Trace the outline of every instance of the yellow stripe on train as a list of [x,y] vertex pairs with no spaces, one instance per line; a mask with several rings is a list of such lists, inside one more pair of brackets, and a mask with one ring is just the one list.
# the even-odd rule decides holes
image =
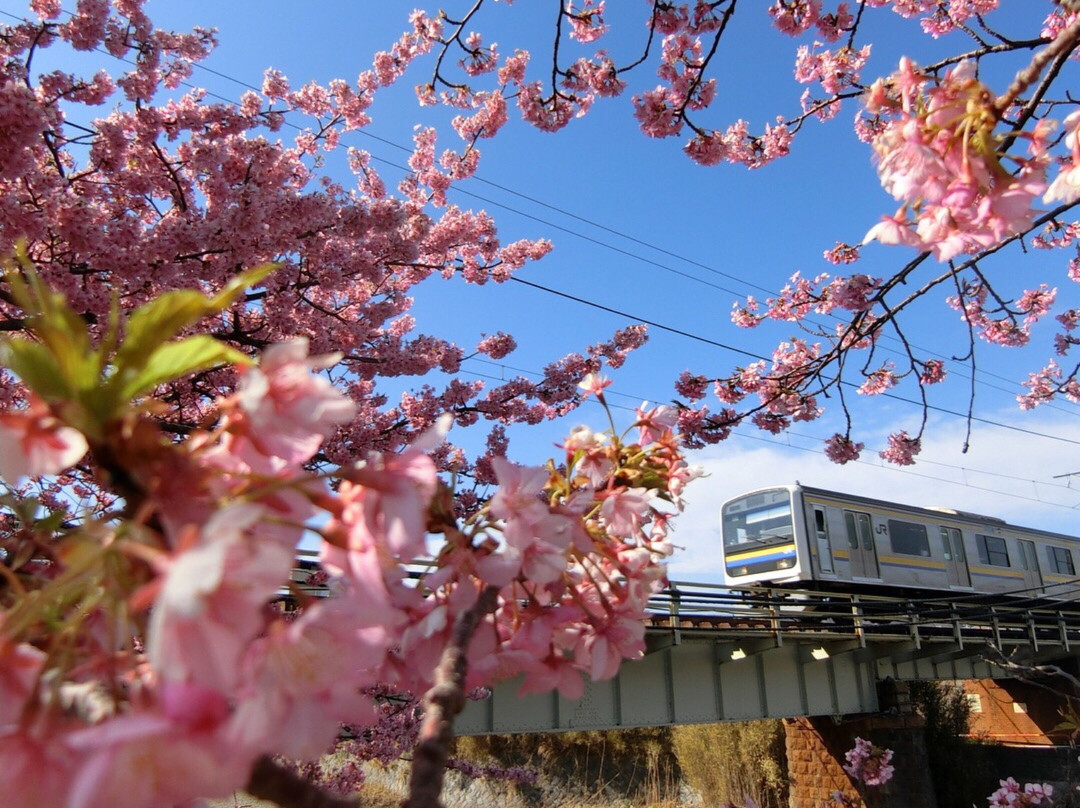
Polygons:
[[970,570],[971,574],[995,577],[1000,577],[1020,579],[1024,579],[1024,573],[1021,571],[1012,571],[996,566],[981,566],[971,565]]
[[918,557],[906,556],[892,556],[884,555],[880,557],[881,563],[902,566],[941,570],[945,569],[944,563]]
[[795,544],[791,543],[757,550],[747,551],[727,556],[725,561],[729,564],[736,563],[765,556],[795,551]]

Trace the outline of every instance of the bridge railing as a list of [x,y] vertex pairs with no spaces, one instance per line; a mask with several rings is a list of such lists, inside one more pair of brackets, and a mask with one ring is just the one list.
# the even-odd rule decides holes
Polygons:
[[881,596],[843,592],[804,591],[762,587],[740,587],[674,582],[650,601],[650,625],[656,629],[669,628],[682,632],[737,630],[743,635],[757,633],[779,637],[797,635],[838,636],[856,640],[865,647],[868,638],[912,642],[917,649],[925,642],[991,645],[999,649],[1022,644],[1037,651],[1042,645],[1066,650],[1080,643],[1080,609],[1076,603],[1033,598],[1008,599],[969,594],[953,598]]
[[[860,593],[761,587],[736,587],[707,583],[671,582],[670,586],[650,599],[648,623],[653,630],[670,629],[679,633],[736,631],[743,636],[763,635],[780,641],[792,636],[853,640],[863,647],[869,642],[904,641],[920,648],[923,644],[948,642],[958,646],[988,644],[1000,650],[1022,644],[1037,652],[1042,647],[1068,650],[1080,644],[1080,586],[1075,600],[959,594],[948,598],[875,595]],[[315,553],[300,553],[288,592],[282,591],[282,599],[327,596],[330,592],[325,575],[319,572]],[[432,562],[422,559],[409,566],[415,578]]]

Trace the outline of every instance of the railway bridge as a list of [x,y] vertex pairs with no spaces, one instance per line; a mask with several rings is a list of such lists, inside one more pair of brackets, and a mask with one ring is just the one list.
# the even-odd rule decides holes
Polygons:
[[466,735],[621,728],[808,716],[879,713],[895,708],[896,681],[1007,678],[1025,667],[1050,663],[1074,670],[1080,654],[1080,603],[981,596],[945,598],[889,598],[847,594],[676,583],[653,599],[646,634],[647,652],[642,660],[624,664],[614,680],[588,683],[583,699],[571,701],[554,694],[518,696],[519,682],[511,681],[496,687],[489,699],[470,703],[454,725],[457,733]]

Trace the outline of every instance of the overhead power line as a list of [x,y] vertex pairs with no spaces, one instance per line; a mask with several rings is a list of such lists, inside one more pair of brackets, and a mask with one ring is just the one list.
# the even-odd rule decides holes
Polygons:
[[[631,242],[769,294],[774,292],[738,276],[727,273],[672,251],[481,177],[474,175],[473,179]],[[549,294],[634,320],[675,335],[755,359],[768,359],[761,355],[684,330],[632,315],[589,299],[573,295],[513,276],[510,280]],[[457,185],[451,190],[476,198],[597,245],[701,284],[738,296],[738,292],[702,279],[581,233],[478,195]],[[926,405],[930,410],[1018,432],[1067,443],[1080,445],[1080,441],[1044,433],[994,421],[934,405]],[[249,90],[260,92],[261,87],[200,63],[193,63],[195,68]],[[358,134],[407,153],[411,152],[410,148],[360,128]],[[409,168],[373,154],[373,159],[407,173]],[[887,398],[922,407],[921,403],[892,393],[882,393]],[[230,104],[237,103],[235,99],[207,90],[208,96]],[[99,47],[97,51],[127,64],[135,64],[129,59],[116,56]],[[22,22],[32,21],[6,11],[0,11],[4,16]],[[304,129],[287,119],[284,124],[297,132]],[[977,379],[978,383],[1006,392],[1012,392]],[[1011,381],[995,374],[979,370],[980,374]],[[190,82],[183,82],[184,86],[195,88]]]
[[[587,299],[574,296],[512,276],[510,280],[563,297],[588,306],[624,317],[680,336],[756,359],[768,361],[766,357],[698,335],[639,317],[633,314],[596,303]],[[926,404],[926,409],[1013,431],[1080,446],[1080,440],[1040,432],[1016,426],[931,404]],[[894,393],[883,392],[878,395],[922,408],[923,402],[907,398]],[[853,382],[842,382],[846,387],[857,387]]]
[[[899,467],[890,464],[860,458],[856,463],[884,470],[942,482],[1031,502],[1074,510],[1076,506],[1070,506],[1020,494],[1014,490],[1006,491]],[[1054,484],[999,472],[976,470],[952,464],[920,458],[918,466],[932,466],[1022,483],[1051,490],[1067,491],[1072,490],[1068,485]],[[736,432],[730,438],[756,441],[779,447],[824,456],[823,449],[801,446],[762,434]],[[473,356],[467,361],[480,363],[526,375],[541,376],[540,372],[532,371]],[[608,398],[616,397],[634,401],[662,401],[664,396],[645,396],[620,392],[610,388],[606,394]],[[812,441],[820,445],[825,444],[826,438],[786,429],[785,436]],[[493,381],[506,381],[505,377],[500,377],[464,368],[462,371],[472,376]],[[614,409],[629,412],[636,412],[636,407],[609,402],[608,406]]]

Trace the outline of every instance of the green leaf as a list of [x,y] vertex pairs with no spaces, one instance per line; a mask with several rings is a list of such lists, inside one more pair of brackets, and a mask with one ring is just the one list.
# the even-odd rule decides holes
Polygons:
[[178,290],[165,293],[135,310],[127,320],[124,339],[114,358],[119,373],[141,373],[149,358],[162,345],[205,317],[222,312],[245,290],[258,283],[277,267],[269,263],[241,273],[235,277],[219,292],[210,298],[196,290]]
[[99,355],[92,347],[86,323],[67,303],[63,294],[48,287],[28,262],[23,261],[22,273],[10,269],[5,276],[14,299],[27,315],[26,328],[37,337],[53,358],[55,371],[75,393],[92,389],[99,384]]
[[193,290],[176,290],[161,295],[135,310],[128,319],[125,328],[125,337],[116,354],[115,363],[119,369],[141,370],[149,357],[164,343],[172,339],[183,330],[216,310],[212,301],[200,292]]
[[6,367],[14,373],[43,400],[52,402],[72,398],[74,394],[51,350],[44,344],[19,338],[0,339],[0,366]]
[[139,373],[126,379],[119,393],[122,400],[127,400],[149,392],[160,385],[189,374],[230,364],[251,364],[252,360],[241,352],[222,343],[208,335],[196,335],[161,345],[148,356],[145,365]]
[[215,305],[222,311],[229,306],[243,292],[258,285],[263,280],[279,268],[279,264],[266,263],[242,272],[229,281],[213,299]]

